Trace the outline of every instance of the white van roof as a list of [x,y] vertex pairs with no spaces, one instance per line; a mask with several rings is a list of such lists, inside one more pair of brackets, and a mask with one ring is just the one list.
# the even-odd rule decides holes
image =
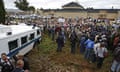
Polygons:
[[[5,25],[0,25],[0,39],[3,39],[5,37],[11,36],[11,35],[7,35],[7,32],[12,32],[12,36],[13,35],[19,34],[22,33],[33,30],[32,27],[34,26],[30,25],[32,26],[29,26],[24,23],[20,23],[19,25],[7,25],[9,26]],[[35,29],[37,29],[36,27]]]

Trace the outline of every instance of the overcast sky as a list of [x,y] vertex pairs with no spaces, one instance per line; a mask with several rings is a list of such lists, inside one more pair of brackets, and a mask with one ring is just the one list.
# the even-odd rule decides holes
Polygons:
[[[112,8],[112,5],[114,9],[115,8],[120,9],[120,0],[27,0],[30,4],[31,5],[35,7],[36,8],[51,9],[62,8],[60,7],[67,3],[74,1],[76,1],[80,4],[85,8],[92,7],[96,9],[96,8],[99,9],[107,9]],[[16,0],[4,0],[5,6],[5,8],[12,9],[16,9],[14,2]]]

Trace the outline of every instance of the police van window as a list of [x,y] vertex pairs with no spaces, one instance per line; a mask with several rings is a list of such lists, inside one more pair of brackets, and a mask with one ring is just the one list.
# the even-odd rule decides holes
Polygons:
[[21,38],[21,44],[25,44],[27,41],[27,36],[25,36]]
[[12,50],[18,47],[18,45],[17,38],[16,40],[10,41],[8,42],[9,50]]
[[40,33],[39,29],[38,31],[37,29],[37,35],[41,34]]
[[34,37],[34,33],[30,34],[30,36],[29,40],[30,40],[34,39],[35,35]]

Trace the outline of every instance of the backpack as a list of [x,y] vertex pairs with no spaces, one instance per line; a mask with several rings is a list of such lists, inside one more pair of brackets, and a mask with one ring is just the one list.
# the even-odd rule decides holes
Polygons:
[[116,47],[118,48],[115,48],[113,55],[114,53],[114,56],[118,56],[120,51],[120,47]]
[[116,47],[118,48],[115,48],[113,55],[114,53],[114,59],[118,62],[120,62],[120,47]]
[[104,48],[104,52],[103,54],[104,58],[108,57],[109,54],[107,54],[109,53],[105,51],[105,50]]

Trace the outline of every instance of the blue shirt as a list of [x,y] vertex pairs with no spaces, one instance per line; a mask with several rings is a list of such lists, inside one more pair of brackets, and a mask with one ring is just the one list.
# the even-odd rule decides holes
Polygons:
[[94,41],[93,41],[89,39],[86,41],[84,42],[86,43],[84,43],[87,49],[88,48],[94,48]]

